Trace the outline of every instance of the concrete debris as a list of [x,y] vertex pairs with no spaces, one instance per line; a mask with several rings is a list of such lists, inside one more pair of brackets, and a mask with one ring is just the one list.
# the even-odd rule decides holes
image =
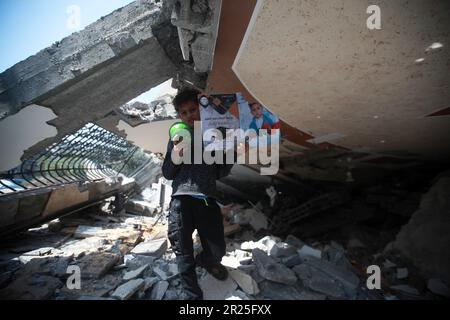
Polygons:
[[233,293],[238,287],[235,281],[230,277],[225,281],[219,281],[209,274],[208,274],[199,281],[199,285],[203,292],[204,296],[204,300],[224,300],[228,295]]
[[240,261],[236,257],[230,256],[224,256],[221,262],[223,266],[233,269],[238,269],[241,265]]
[[131,298],[136,292],[144,286],[144,280],[142,279],[135,279],[137,280],[132,280],[120,286],[115,290],[111,296],[117,298],[121,300],[127,300]]
[[334,265],[329,262],[311,257],[310,256],[304,264],[314,267],[316,269],[321,271],[334,280],[338,281],[342,284],[345,291],[348,296],[351,297],[357,292],[355,292],[360,282],[359,278],[351,272],[340,268]]
[[146,265],[153,265],[156,259],[155,257],[146,256],[140,255],[133,255],[129,254],[131,255],[125,255],[124,258],[124,262],[128,269],[134,270]]
[[293,267],[302,263],[303,261],[303,259],[297,254],[296,254],[289,257],[283,258],[281,260],[282,263],[289,268],[293,268]]
[[15,274],[18,277],[29,275],[37,274],[58,277],[62,277],[66,275],[68,266],[72,258],[64,257],[46,257],[44,258],[35,258],[30,261],[21,269]]
[[297,278],[295,274],[292,270],[281,264],[276,262],[270,257],[266,253],[259,249],[253,249],[253,257],[259,274],[264,278],[271,281],[288,285],[292,285],[297,282]]
[[268,236],[263,238],[257,242],[252,241],[248,241],[241,244],[241,250],[249,251],[253,251],[255,249],[259,249],[269,254],[272,249],[277,243],[281,242],[281,239],[276,237],[270,236]]
[[159,281],[155,286],[154,284],[150,297],[151,300],[162,300],[169,286],[169,283],[166,281]]
[[64,256],[72,256],[76,258],[89,253],[98,252],[100,248],[107,244],[107,240],[103,238],[93,237],[94,238],[89,238],[82,240],[76,241],[78,240],[71,241],[65,244],[61,247],[59,249],[64,252]]
[[81,270],[81,275],[83,279],[99,279],[109,271],[113,266],[117,264],[119,260],[119,256],[114,254],[106,253],[96,253],[92,254],[89,254],[77,261],[77,266],[79,266]]
[[288,235],[285,240],[285,244],[286,243],[299,249],[305,245],[305,243],[296,237],[292,235]]
[[145,292],[150,289],[157,283],[160,281],[159,278],[155,277],[146,277],[148,278],[144,278],[144,287],[141,289]]
[[304,245],[298,252],[299,256],[303,259],[307,259],[309,257],[313,257],[319,259],[323,258],[322,257],[322,252],[319,250],[318,250],[306,245]]
[[152,256],[156,258],[161,258],[162,256],[166,251],[168,247],[167,239],[165,237],[164,239],[152,240],[142,243],[136,246],[131,252],[133,254],[143,255],[148,256]]
[[136,278],[140,277],[149,266],[147,265],[145,265],[135,270],[131,271],[125,273],[123,277],[123,280],[127,281],[136,279]]
[[283,258],[288,257],[293,255],[298,251],[295,247],[290,245],[286,243],[276,243],[271,249],[269,253],[271,257],[272,256],[278,258]]
[[443,280],[439,279],[430,279],[428,282],[427,286],[428,290],[429,290],[434,294],[448,298],[450,298],[450,291],[449,287]]
[[230,270],[229,273],[230,275],[233,279],[244,292],[250,295],[257,295],[260,291],[256,282],[252,277],[245,273],[241,271],[237,270]]
[[0,299],[17,300],[47,300],[53,297],[56,290],[62,287],[63,283],[57,278],[45,275],[39,274],[30,274],[19,278],[13,282],[7,287],[1,290],[0,291]]
[[103,299],[107,298],[109,294],[121,284],[122,280],[119,276],[109,274],[100,279],[84,280],[81,281],[81,289],[70,289],[65,285],[61,290],[60,296],[68,300],[74,300],[79,299],[82,297],[90,297],[93,299],[95,297],[99,299]]
[[295,267],[293,269],[297,275],[302,281],[304,286],[312,290],[326,295],[335,298],[342,299],[345,297],[345,293],[341,285],[335,280],[319,270],[306,264],[302,264]]
[[169,264],[162,262],[158,263],[153,269],[153,272],[157,275],[164,281],[169,280],[177,276],[179,273],[177,264]]

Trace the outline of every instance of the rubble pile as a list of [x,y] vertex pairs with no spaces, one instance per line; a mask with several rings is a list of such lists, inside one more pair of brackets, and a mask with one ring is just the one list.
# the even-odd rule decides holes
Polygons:
[[[394,240],[404,221],[416,211],[415,204],[420,202],[420,194],[402,192],[398,187],[393,189],[374,187],[323,207],[317,199],[331,197],[337,198],[336,193],[328,192],[300,205],[293,200],[282,201],[294,206],[282,216],[285,220],[298,206],[303,217],[298,224],[292,223],[289,234],[273,233],[274,214],[280,207],[280,195],[273,186],[270,201],[224,205],[220,204],[224,218],[227,253],[221,262],[230,271],[227,281],[218,281],[203,269],[197,268],[198,279],[206,300],[361,300],[444,299],[450,297],[449,287],[446,279],[424,275],[411,261],[394,248]],[[167,238],[167,206],[160,207],[149,216],[131,214],[127,209],[115,214],[104,210],[109,207],[105,204],[51,222],[38,228],[30,230],[2,243],[0,250],[0,299],[112,300],[178,300],[182,298],[182,288],[175,255]],[[369,288],[368,283],[374,266],[380,269],[380,288]],[[141,195],[141,201],[151,200],[157,203],[165,202],[149,190]],[[202,251],[199,235],[195,233],[193,237],[195,254]],[[430,205],[429,196],[424,195],[422,209]],[[436,193],[436,189],[431,189],[432,195]]]

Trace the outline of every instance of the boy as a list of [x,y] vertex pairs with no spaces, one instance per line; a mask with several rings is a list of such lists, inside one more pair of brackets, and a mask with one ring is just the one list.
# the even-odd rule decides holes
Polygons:
[[[223,217],[216,201],[216,180],[229,175],[233,165],[204,164],[186,164],[174,165],[171,156],[172,152],[178,152],[180,156],[183,156],[181,152],[194,152],[194,139],[191,139],[191,151],[179,150],[176,145],[178,141],[169,141],[167,152],[163,166],[163,174],[166,179],[173,180],[173,192],[169,215],[169,239],[176,255],[184,293],[183,300],[203,300],[203,294],[197,282],[196,265],[203,267],[213,276],[219,280],[224,281],[228,278],[228,273],[225,267],[220,264],[226,250],[224,235]],[[177,95],[173,102],[181,120],[194,131],[194,125],[196,121],[200,121],[200,114],[198,97],[199,92],[195,90],[185,90]],[[203,252],[194,258],[192,234],[197,228],[202,244]]]
[[269,113],[264,111],[262,106],[258,103],[251,103],[250,106],[251,113],[254,117],[248,129],[252,129],[256,131],[258,135],[261,129],[266,129],[270,136],[272,129],[280,129],[280,125],[279,121],[274,121],[271,117]]

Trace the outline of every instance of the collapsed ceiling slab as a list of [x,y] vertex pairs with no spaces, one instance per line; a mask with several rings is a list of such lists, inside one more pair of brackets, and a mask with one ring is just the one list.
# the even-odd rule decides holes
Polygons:
[[[32,103],[51,108],[58,117],[48,123],[58,128],[58,135],[40,142],[25,152],[22,159],[28,158],[69,133],[74,132],[87,123],[102,119],[114,109],[123,105],[132,99],[170,79],[175,78],[174,84],[182,85],[184,80],[195,86],[202,87],[205,83],[204,73],[208,71],[212,63],[208,63],[207,57],[201,58],[206,52],[210,52],[209,60],[212,60],[215,43],[215,32],[221,1],[195,5],[199,1],[192,1],[193,8],[184,9],[184,13],[202,8],[195,16],[201,19],[201,23],[196,25],[198,35],[208,36],[209,41],[197,52],[192,52],[187,59],[182,55],[177,27],[172,24],[182,21],[172,15],[178,11],[173,0],[160,1],[138,0],[117,10],[93,23],[81,31],[71,35],[10,68],[0,75],[0,120],[15,113]],[[189,19],[182,15],[184,23],[183,27],[188,27]],[[200,65],[200,61],[207,64],[206,70]],[[205,19],[210,16],[216,19]],[[195,67],[195,60],[199,66]]]
[[450,24],[448,17],[450,6],[448,1],[439,0],[427,1],[376,1],[381,11],[381,30],[370,30],[366,25],[370,16],[367,12],[368,3],[359,1],[284,1],[282,6],[277,2],[259,0],[233,69],[251,94],[292,126],[309,133],[317,138],[333,138],[331,142],[351,150],[366,149],[373,153],[414,156],[420,159],[444,161],[450,158],[450,150],[447,138],[450,134],[449,118],[445,114],[435,117],[424,116],[448,107],[450,96],[449,56]]

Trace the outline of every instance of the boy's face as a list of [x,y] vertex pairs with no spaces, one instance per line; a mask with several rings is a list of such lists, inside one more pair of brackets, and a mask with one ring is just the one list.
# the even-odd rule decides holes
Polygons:
[[178,111],[179,116],[181,120],[192,128],[194,128],[194,125],[195,121],[200,121],[200,114],[199,105],[194,103],[195,102],[190,101],[181,105]]
[[257,104],[255,104],[251,106],[251,113],[255,118],[260,119],[262,117],[263,113],[263,111],[261,105]]

